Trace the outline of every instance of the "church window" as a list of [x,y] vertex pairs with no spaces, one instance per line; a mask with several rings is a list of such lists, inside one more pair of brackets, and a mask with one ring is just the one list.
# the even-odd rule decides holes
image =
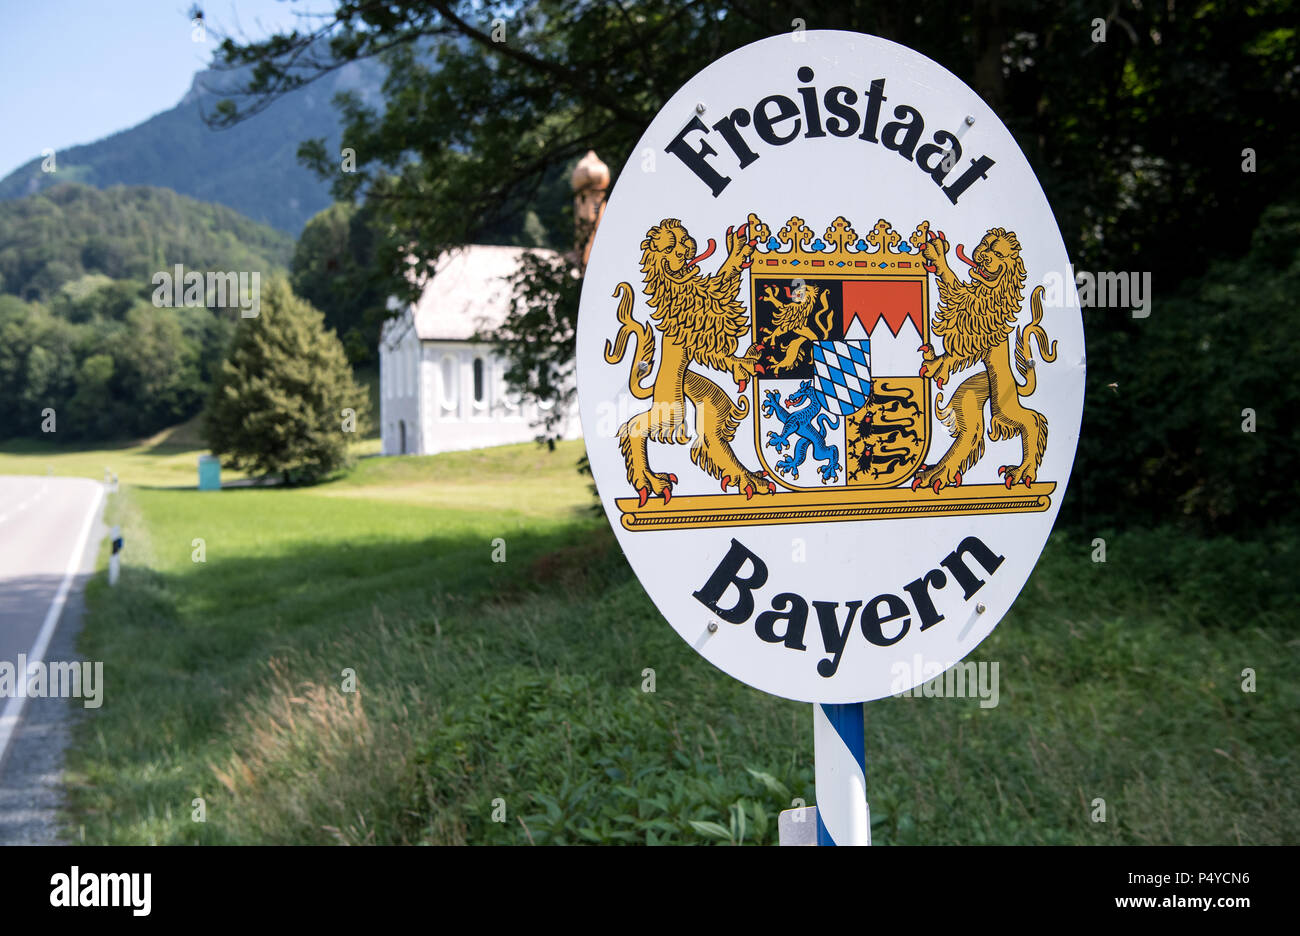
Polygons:
[[455,406],[457,400],[456,373],[456,363],[452,355],[444,355],[441,360],[440,368],[441,376],[441,397],[443,405],[449,408]]
[[473,362],[473,385],[474,399],[476,403],[482,404],[485,399],[486,387],[484,362],[482,358],[475,358]]

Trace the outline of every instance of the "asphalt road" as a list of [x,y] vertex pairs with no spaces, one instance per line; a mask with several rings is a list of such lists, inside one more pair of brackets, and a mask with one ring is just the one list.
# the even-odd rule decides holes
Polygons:
[[[99,519],[103,501],[103,484],[87,479],[15,476],[0,476],[0,663],[17,667],[19,655],[24,654],[29,668],[37,659],[48,663],[76,661],[74,639],[80,623],[81,591],[93,571],[98,544],[104,531]],[[82,708],[81,702],[58,698],[21,698],[11,691],[0,693],[0,844],[53,842],[63,760],[69,724]]]

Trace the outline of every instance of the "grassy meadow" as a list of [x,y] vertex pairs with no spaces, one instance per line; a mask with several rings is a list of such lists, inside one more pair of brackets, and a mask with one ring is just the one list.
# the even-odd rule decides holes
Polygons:
[[[581,444],[562,444],[555,453],[531,444],[424,458],[362,459],[348,475],[313,488],[194,491],[194,452],[178,440],[103,452],[0,451],[0,472],[103,474],[104,458],[118,459],[123,484],[106,508],[128,543],[120,586],[91,582],[81,652],[105,663],[106,704],[81,723],[69,754],[67,835],[91,843],[775,843],[776,814],[798,798],[814,803],[810,706],[767,697],[712,669],[661,619],[626,565],[605,520],[592,514],[588,480],[574,471]],[[868,706],[868,793],[877,844],[1293,843],[1300,839],[1300,792],[1293,780],[1300,715],[1300,665],[1294,627],[1296,542],[1209,542],[1160,531],[1113,535],[1060,530],[1012,612],[973,657],[1000,663],[1000,703],[986,710],[974,699],[896,698]],[[1107,539],[1107,562],[1092,562],[1094,535]],[[1241,691],[1247,667],[1256,671],[1257,692]]]
[[[107,446],[103,443],[68,444],[42,440],[11,440],[0,443],[0,474],[17,474],[90,477],[103,480],[107,470],[117,475],[120,483],[159,487],[195,487],[197,483],[197,458],[207,451],[200,437],[200,427],[197,418],[146,439]],[[242,478],[243,474],[223,470],[223,482]]]

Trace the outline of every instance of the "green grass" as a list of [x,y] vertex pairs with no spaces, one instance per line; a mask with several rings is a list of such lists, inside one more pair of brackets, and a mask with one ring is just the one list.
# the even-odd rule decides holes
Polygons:
[[[123,442],[108,446],[103,443],[65,443],[53,440],[8,440],[0,443],[0,474],[31,474],[104,478],[106,469],[117,475],[121,484],[167,487],[197,487],[197,458],[207,451],[196,419],[159,433],[149,439]],[[223,482],[245,477],[242,473],[223,470]]]
[[[103,442],[74,443],[40,440],[7,440],[0,443],[0,474],[28,474],[104,478],[106,469],[118,476],[119,483],[150,487],[197,488],[198,457],[210,452],[201,435],[200,416],[164,431],[148,439],[124,441],[106,446]],[[377,428],[349,448],[354,458],[377,454],[382,450]],[[225,483],[246,478],[246,473],[223,468],[221,480]]]
[[[810,706],[767,697],[712,669],[663,622],[626,565],[604,520],[590,515],[587,481],[573,470],[580,447],[569,443],[553,453],[528,445],[433,457],[365,460],[346,478],[313,489],[194,491],[124,487],[109,505],[130,543],[119,588],[92,581],[82,652],[105,663],[106,703],[79,727],[69,758],[69,830],[91,843],[375,843],[713,842],[774,842],[776,813],[797,797],[814,803]],[[1257,544],[1190,540],[1160,531],[1107,536],[1108,563],[1090,562],[1091,537],[1058,532],[1012,612],[973,657],[1000,663],[1000,705],[983,710],[974,699],[888,698],[867,708],[868,791],[877,843],[1295,843],[1300,812],[1293,745],[1300,729],[1293,538]],[[1240,691],[1244,668],[1257,671],[1258,692]],[[1091,821],[1097,798],[1106,800],[1106,823]],[[205,542],[206,562],[191,561],[196,537]],[[206,822],[191,821],[197,797],[205,802]],[[506,562],[492,562],[497,539],[505,541]],[[655,692],[642,692],[647,668],[654,670]],[[358,692],[341,691],[350,671]]]
[[[144,486],[193,488],[197,487],[197,458],[209,451],[202,434],[201,415],[161,432],[147,439],[106,444],[102,442],[66,443],[56,440],[0,440],[0,474],[29,474],[104,478],[106,469],[117,475],[120,483]],[[380,409],[379,373],[377,367],[358,371],[357,380],[367,388],[371,406],[371,416],[365,435],[350,447],[354,457],[379,454],[382,446],[378,416]],[[222,468],[223,483],[246,478],[244,473]]]

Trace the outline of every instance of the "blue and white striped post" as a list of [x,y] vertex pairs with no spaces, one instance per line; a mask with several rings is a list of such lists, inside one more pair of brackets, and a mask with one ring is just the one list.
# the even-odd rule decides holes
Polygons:
[[865,728],[863,703],[846,704],[814,704],[814,737],[817,845],[870,845],[870,819],[865,788]]

